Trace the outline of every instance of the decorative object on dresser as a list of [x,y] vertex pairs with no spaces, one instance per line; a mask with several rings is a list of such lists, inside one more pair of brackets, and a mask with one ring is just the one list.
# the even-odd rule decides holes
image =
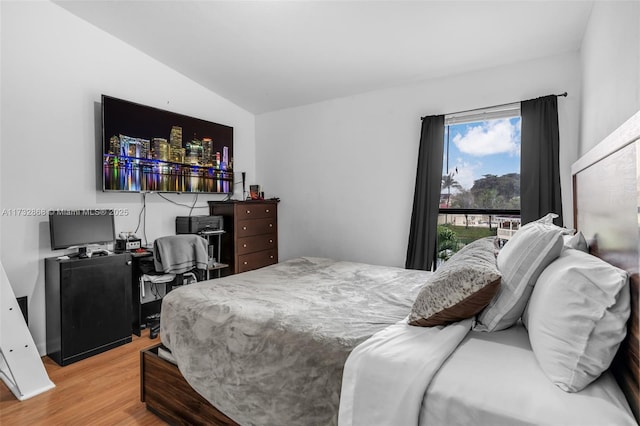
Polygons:
[[278,262],[277,207],[278,200],[261,200],[259,201],[229,201],[223,202],[209,201],[210,215],[220,215],[224,217],[225,229],[226,233],[222,236],[222,262],[230,265],[229,272],[234,273],[240,273],[270,265]]
[[131,309],[131,255],[127,253],[87,258],[59,259],[55,257],[45,259],[46,333],[48,356],[62,366],[69,364],[132,341]]
[[261,194],[260,187],[260,185],[250,185],[250,199],[253,200],[260,200],[264,198]]

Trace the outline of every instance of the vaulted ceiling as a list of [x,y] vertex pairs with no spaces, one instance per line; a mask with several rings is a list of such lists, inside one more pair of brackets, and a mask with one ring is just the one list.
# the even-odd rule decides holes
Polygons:
[[257,114],[424,80],[579,50],[594,1],[230,1],[72,1],[60,0],[56,4],[147,54],[247,110]]

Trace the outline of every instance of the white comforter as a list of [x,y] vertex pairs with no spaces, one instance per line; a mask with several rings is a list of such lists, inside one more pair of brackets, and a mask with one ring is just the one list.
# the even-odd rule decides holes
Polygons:
[[417,327],[408,325],[405,319],[377,333],[354,349],[349,356],[344,367],[338,422],[340,426],[403,425],[418,425],[421,405],[429,383],[449,356],[458,346],[470,330],[472,323],[472,318],[444,327]]

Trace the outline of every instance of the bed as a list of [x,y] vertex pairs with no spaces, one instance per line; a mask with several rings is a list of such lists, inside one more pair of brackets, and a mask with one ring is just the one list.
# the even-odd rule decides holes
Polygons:
[[[544,261],[533,276],[535,283],[524,303],[497,319],[492,313],[504,291],[505,268],[501,269],[503,284],[496,286],[495,272],[488,267],[482,278],[480,306],[468,303],[462,313],[448,308],[426,315],[423,306],[416,307],[426,281],[435,280],[431,273],[314,258],[293,259],[263,269],[188,286],[169,294],[163,302],[161,328],[163,358],[142,358],[142,398],[148,408],[173,423],[240,424],[244,425],[329,424],[398,424],[638,424],[638,221],[640,112],[575,164],[572,169],[574,189],[574,216],[579,235],[562,235],[561,255]],[[563,312],[554,293],[559,276],[576,279],[574,262],[585,261],[587,266],[577,274],[610,277],[612,302],[605,305],[606,324],[595,330],[615,338],[611,345],[598,342],[593,358],[583,372],[567,378],[557,368],[558,344],[548,340],[541,325],[553,328],[561,320],[548,312]],[[427,300],[443,300],[437,291],[428,295]],[[482,254],[493,250],[484,240]],[[583,253],[586,244],[594,256]],[[607,333],[606,327],[615,327],[616,333]],[[597,297],[591,302],[605,304]]]

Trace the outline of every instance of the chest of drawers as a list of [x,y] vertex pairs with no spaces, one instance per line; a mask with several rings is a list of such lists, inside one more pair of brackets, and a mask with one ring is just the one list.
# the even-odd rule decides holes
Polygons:
[[223,215],[225,233],[222,240],[222,262],[230,265],[229,270],[233,273],[240,273],[270,265],[278,262],[277,201],[266,200],[264,201],[245,201],[209,202],[210,215]]

